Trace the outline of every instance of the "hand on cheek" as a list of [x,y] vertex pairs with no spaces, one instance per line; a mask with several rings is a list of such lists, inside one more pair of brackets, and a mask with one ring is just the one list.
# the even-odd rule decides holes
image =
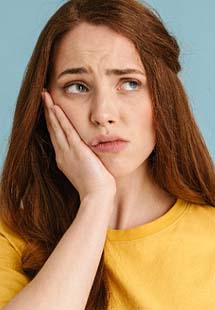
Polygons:
[[55,151],[57,166],[71,182],[78,191],[82,199],[88,195],[107,192],[115,192],[116,186],[114,178],[108,171],[100,160],[88,146],[82,140],[71,122],[67,117],[64,112],[52,99],[50,94],[46,91],[42,93],[42,96],[44,104],[45,118],[52,143]]

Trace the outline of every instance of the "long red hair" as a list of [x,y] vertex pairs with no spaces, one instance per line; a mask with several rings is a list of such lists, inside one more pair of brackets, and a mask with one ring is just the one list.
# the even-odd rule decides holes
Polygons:
[[[193,116],[186,94],[178,75],[180,69],[179,56],[180,50],[176,40],[166,29],[159,15],[148,6],[133,0],[73,0],[65,3],[49,20],[40,35],[26,70],[17,101],[8,150],[1,177],[1,195],[0,216],[3,221],[26,241],[26,248],[22,257],[23,270],[29,278],[33,279],[45,262],[75,217],[80,204],[79,194],[73,186],[58,168],[56,164],[54,150],[52,146],[46,125],[41,99],[41,92],[44,87],[48,87],[49,79],[52,66],[52,58],[54,46],[62,36],[83,21],[96,25],[105,25],[132,41],[140,55],[146,71],[151,96],[153,104],[156,136],[156,146],[150,156],[149,165],[154,178],[159,186],[176,197],[198,204],[215,206],[215,176],[214,165],[202,136]],[[86,309],[107,309],[109,296],[104,263],[104,257],[103,252],[93,285],[88,300]]]

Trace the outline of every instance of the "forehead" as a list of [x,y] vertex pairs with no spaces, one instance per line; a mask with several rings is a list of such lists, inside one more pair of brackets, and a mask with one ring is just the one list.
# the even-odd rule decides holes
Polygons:
[[136,65],[136,67],[143,69],[143,66],[139,55],[132,41],[122,35],[115,32],[106,26],[97,25],[93,25],[83,22],[69,32],[65,34],[57,44],[54,50],[53,61],[56,72],[63,69],[70,65],[102,65],[123,67],[131,65]]

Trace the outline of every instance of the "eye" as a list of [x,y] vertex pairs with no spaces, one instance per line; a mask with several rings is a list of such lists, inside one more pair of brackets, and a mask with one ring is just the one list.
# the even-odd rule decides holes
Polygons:
[[138,89],[138,88],[141,84],[140,82],[133,80],[128,80],[124,82],[123,85],[127,85],[127,86],[123,88],[126,90],[134,90]]
[[71,83],[71,84],[64,86],[64,90],[65,89],[67,93],[83,93],[87,92],[87,88],[84,84],[78,83]]

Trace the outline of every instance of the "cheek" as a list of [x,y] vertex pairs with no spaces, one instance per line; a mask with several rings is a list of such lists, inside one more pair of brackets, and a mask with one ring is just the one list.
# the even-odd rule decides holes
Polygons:
[[71,100],[66,98],[65,97],[60,95],[59,93],[53,92],[51,95],[55,104],[56,104],[62,109],[66,116],[70,121],[79,133],[81,132],[80,124],[86,123],[84,122],[84,118],[83,109],[82,111],[73,105],[71,104]]
[[154,147],[156,142],[156,137],[154,124],[153,113],[151,106],[147,106],[138,116],[138,120],[136,120],[136,124],[140,124],[139,125],[137,129],[137,132],[139,132],[139,135],[137,137],[138,140],[141,148],[145,149],[145,151],[150,153]]
[[69,119],[69,120],[75,122],[78,118],[79,120],[80,114],[79,112],[72,107],[71,108],[71,104],[69,103],[64,102],[61,106],[62,109],[66,115]]
[[83,110],[81,111],[76,108],[76,109],[73,107],[71,107],[71,103],[68,103],[68,105],[65,101],[62,107],[61,107],[67,117],[73,125],[80,136],[81,137],[83,137],[83,126],[84,124],[84,129],[86,123],[84,113],[83,115]]
[[154,125],[153,114],[153,110],[151,105],[146,105],[143,110],[138,113],[138,122],[143,129],[146,130],[150,131],[154,131]]

